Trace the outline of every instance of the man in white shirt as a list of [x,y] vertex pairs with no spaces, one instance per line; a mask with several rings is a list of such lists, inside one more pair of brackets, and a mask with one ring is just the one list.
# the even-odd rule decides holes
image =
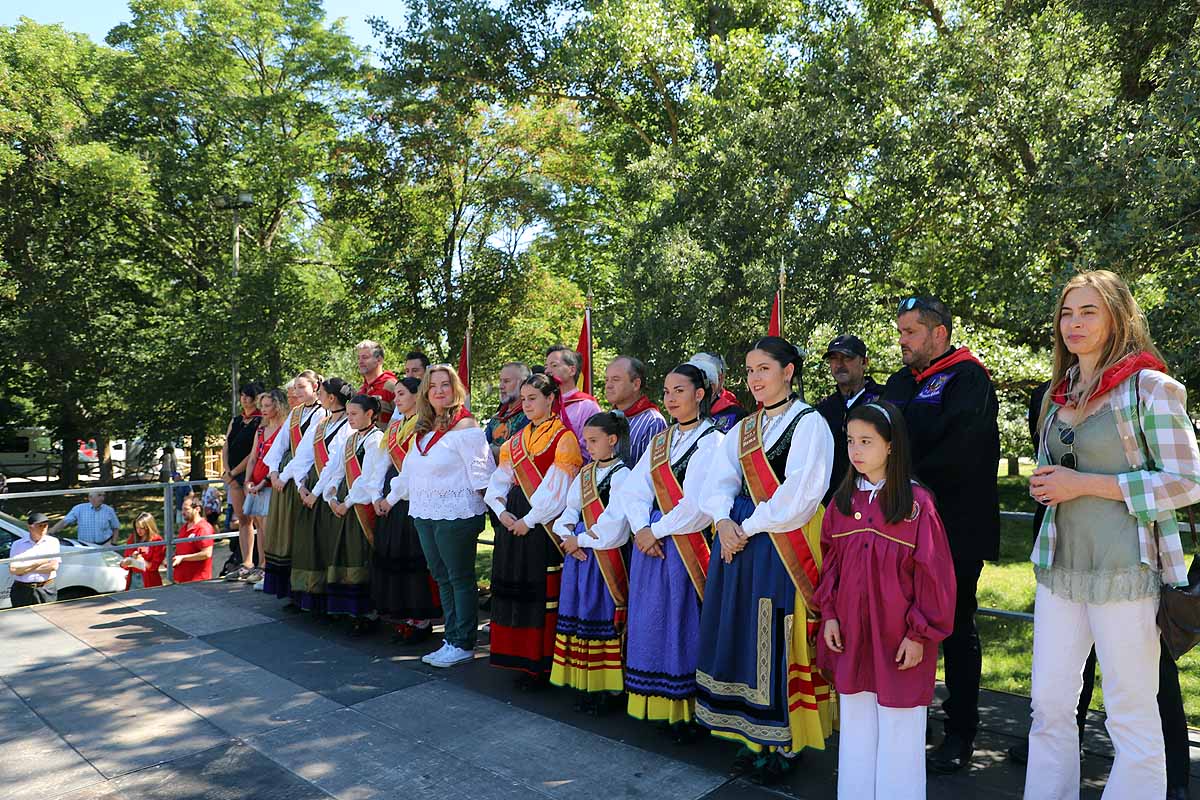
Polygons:
[[49,519],[44,513],[36,512],[28,518],[29,536],[15,541],[11,547],[10,558],[18,558],[24,556],[40,556],[44,558],[11,562],[8,569],[15,578],[11,591],[11,603],[13,608],[53,602],[58,598],[53,582],[59,565],[60,544],[58,539],[48,534]]

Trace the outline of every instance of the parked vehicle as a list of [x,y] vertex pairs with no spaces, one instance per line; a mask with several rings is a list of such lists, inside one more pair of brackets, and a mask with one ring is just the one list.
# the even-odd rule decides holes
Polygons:
[[48,432],[44,429],[35,427],[12,428],[0,427],[0,471],[8,477],[32,477],[39,476],[55,478],[59,475],[60,460],[52,445]]
[[[55,579],[59,599],[64,600],[104,593],[123,591],[126,584],[126,571],[120,567],[120,555],[115,552],[104,551],[68,556],[67,553],[94,550],[97,546],[72,539],[61,538],[62,560]],[[15,540],[28,537],[28,527],[25,522],[0,511],[0,558],[8,558]],[[13,577],[4,564],[0,566],[0,608],[9,608],[11,604],[10,596]]]

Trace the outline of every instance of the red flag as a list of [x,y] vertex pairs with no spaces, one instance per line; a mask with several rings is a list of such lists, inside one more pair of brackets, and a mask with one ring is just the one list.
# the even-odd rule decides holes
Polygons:
[[588,394],[592,394],[593,383],[592,374],[592,338],[590,308],[590,303],[585,309],[585,314],[576,350],[581,355],[582,363],[577,380],[577,388]]
[[782,337],[782,302],[781,291],[775,294],[768,329],[768,335],[773,336]]

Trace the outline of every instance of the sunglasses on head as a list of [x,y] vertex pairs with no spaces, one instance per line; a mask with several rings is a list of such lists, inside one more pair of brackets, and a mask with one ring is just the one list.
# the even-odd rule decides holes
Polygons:
[[913,296],[900,302],[898,307],[897,314],[898,315],[915,310],[923,310],[928,311],[936,315],[941,319],[945,319],[945,312],[940,303],[917,296]]

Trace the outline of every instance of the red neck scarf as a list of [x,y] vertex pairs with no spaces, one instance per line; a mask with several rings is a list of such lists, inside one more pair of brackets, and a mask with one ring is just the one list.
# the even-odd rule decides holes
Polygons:
[[723,389],[720,395],[712,406],[710,413],[715,414],[725,410],[729,408],[738,407],[739,404],[735,395],[727,389]]
[[502,404],[497,412],[496,417],[500,422],[505,422],[514,417],[522,411],[522,404],[519,399],[509,404]]
[[[1166,365],[1149,352],[1140,351],[1128,355],[1105,370],[1088,402],[1102,397],[1132,375],[1144,369],[1148,369],[1162,372],[1166,372]],[[1068,402],[1067,394],[1068,380],[1064,379],[1052,392],[1051,399],[1057,405],[1066,406]]]
[[451,430],[461,421],[466,418],[471,416],[469,411],[465,407],[461,407],[451,420],[445,429],[435,431],[426,445],[422,446],[418,438],[416,442],[416,446],[422,456],[427,455],[432,448],[445,434]]
[[966,362],[972,362],[980,366],[990,378],[990,374],[982,362],[965,347],[958,347],[936,359],[924,370],[919,372],[912,370],[915,380],[919,384],[929,377],[939,373],[954,365]]
[[644,395],[641,395],[633,404],[623,411],[624,416],[628,419],[646,411],[653,410],[657,410],[657,406]]

